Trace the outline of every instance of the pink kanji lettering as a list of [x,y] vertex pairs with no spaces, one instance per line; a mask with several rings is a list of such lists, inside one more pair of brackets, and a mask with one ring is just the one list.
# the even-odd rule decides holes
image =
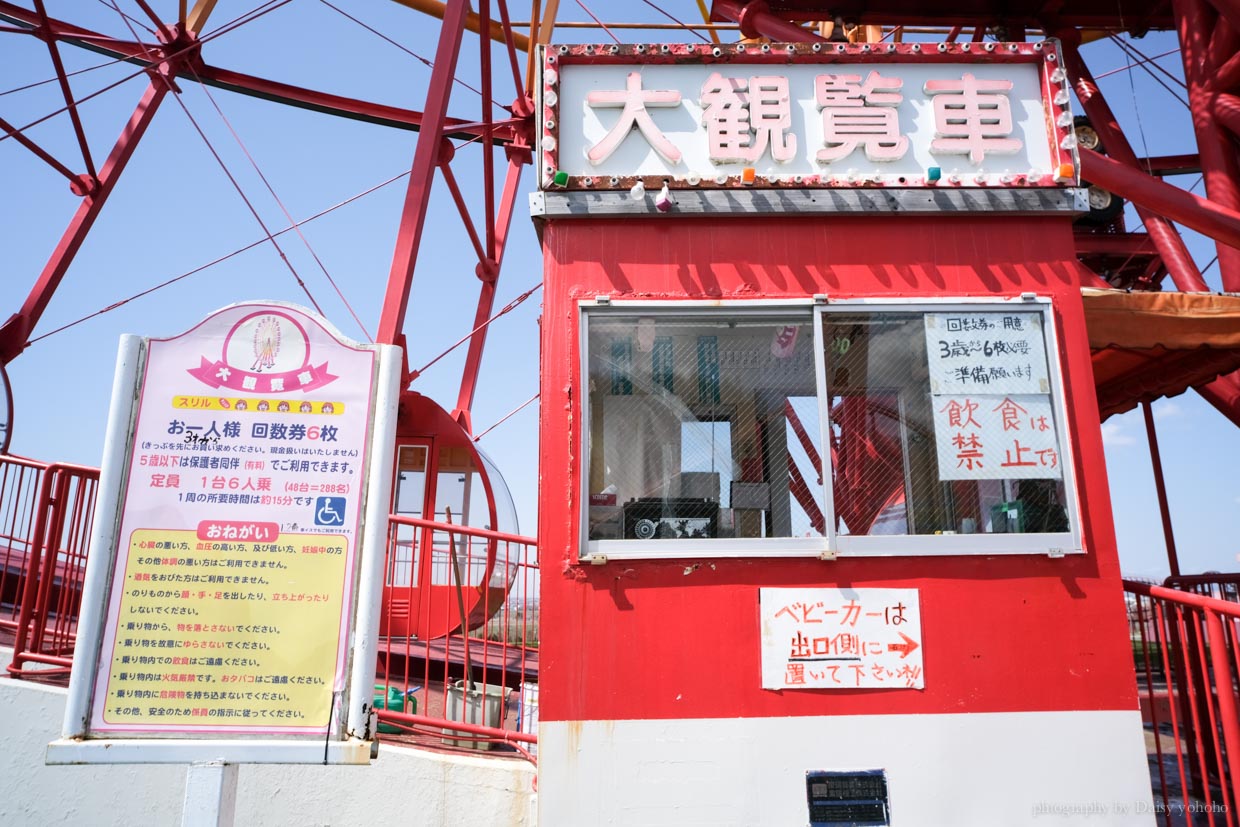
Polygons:
[[897,108],[904,99],[900,92],[903,82],[901,78],[884,78],[876,71],[871,71],[862,85],[860,75],[820,75],[815,79],[816,101],[822,115],[825,148],[817,151],[818,162],[828,163],[844,158],[863,145],[869,161],[892,161],[901,159],[908,150],[908,138],[900,134]]
[[715,163],[754,162],[770,149],[771,158],[780,163],[792,160],[796,152],[796,136],[788,133],[791,126],[791,107],[788,79],[782,76],[758,76],[750,78],[726,78],[714,71],[704,83],[701,92],[702,120],[707,129],[710,160]]
[[586,152],[591,163],[596,165],[601,163],[611,156],[635,127],[640,131],[650,146],[669,163],[679,163],[683,153],[656,127],[646,107],[674,107],[681,103],[681,93],[676,90],[643,90],[640,72],[630,72],[627,77],[626,90],[598,90],[587,93],[587,105],[593,108],[622,108],[619,118],[607,134]]
[[1023,144],[1021,140],[1009,137],[1013,130],[1010,102],[1006,94],[1012,89],[1012,82],[1004,80],[979,80],[970,73],[964,73],[960,80],[930,80],[925,83],[923,91],[933,96],[936,136],[930,145],[933,153],[966,154],[974,164],[981,164],[987,152],[1009,154],[1019,151]]

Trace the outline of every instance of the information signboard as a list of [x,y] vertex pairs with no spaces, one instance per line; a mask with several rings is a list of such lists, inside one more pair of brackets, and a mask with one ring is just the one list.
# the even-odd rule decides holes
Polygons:
[[[282,303],[246,303],[223,308],[180,337],[124,342],[101,487],[116,509],[99,508],[101,525],[115,512],[116,523],[95,531],[82,616],[88,643],[79,637],[72,701],[85,706],[66,715],[65,738],[304,739],[324,758],[324,741],[367,741],[361,703],[369,699],[373,675],[376,604],[384,552],[399,361],[392,347],[351,343],[312,312]],[[268,759],[248,749],[244,760],[290,760],[287,748]]]
[[924,688],[919,597],[917,589],[761,588],[760,593],[762,688],[775,690],[806,689]]

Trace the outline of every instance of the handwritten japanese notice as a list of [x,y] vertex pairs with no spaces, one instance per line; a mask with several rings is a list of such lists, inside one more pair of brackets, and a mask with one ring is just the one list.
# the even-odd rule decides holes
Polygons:
[[997,479],[1061,479],[1060,446],[1050,394],[1049,371],[1041,313],[999,311],[930,313],[925,316],[926,343],[940,480]]
[[874,689],[924,688],[924,671],[918,590],[908,589],[761,588],[760,593],[762,684],[764,689]]
[[237,733],[306,734],[327,732],[338,694],[347,682],[346,663],[377,355],[374,349],[342,341],[317,317],[286,304],[242,304],[223,309],[180,337],[150,341],[140,391],[114,570],[91,713],[91,730],[169,734]]
[[968,312],[926,313],[925,318],[926,347],[932,394],[984,393],[1015,394],[1047,394],[1050,386],[1041,312]]

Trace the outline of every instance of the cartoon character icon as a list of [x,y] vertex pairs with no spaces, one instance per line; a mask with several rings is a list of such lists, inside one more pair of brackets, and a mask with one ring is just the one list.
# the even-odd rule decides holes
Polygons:
[[321,408],[321,412],[325,414],[330,414],[334,413],[334,407],[332,403],[328,402],[324,402]]
[[260,400],[257,405],[257,410],[261,412],[265,412],[269,410],[269,404],[267,400]]
[[311,413],[313,409],[311,403],[307,401],[303,401],[299,407],[299,413]]
[[283,400],[278,403],[277,410],[279,412],[288,412],[290,409],[289,401]]
[[238,411],[244,411],[248,410],[248,402],[244,399],[239,399],[235,404],[234,409]]

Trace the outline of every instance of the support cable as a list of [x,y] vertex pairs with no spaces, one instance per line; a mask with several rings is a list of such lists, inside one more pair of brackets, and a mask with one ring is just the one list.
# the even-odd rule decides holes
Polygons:
[[[264,244],[269,240],[265,236],[215,259],[139,292],[129,297],[113,303],[101,309],[32,339],[25,343],[27,347],[41,340],[111,311],[117,309],[130,302],[204,271],[214,266]],[[272,235],[280,236],[358,200],[406,177],[411,173],[408,169],[386,180],[331,206],[326,208],[294,225],[279,230]]]
[[645,4],[687,31],[693,34],[705,43],[710,43],[711,41],[696,30],[692,28],[682,21],[676,18],[654,3],[649,0],[641,0]]
[[[157,32],[143,22],[121,11],[120,13],[122,17],[132,23],[142,28],[152,36],[158,38]],[[114,10],[112,5],[106,0],[95,0],[101,5],[111,10]]]
[[191,68],[190,71],[215,109],[258,176],[287,219],[310,254],[365,337],[365,341],[373,341],[373,338],[305,235],[304,235],[291,213],[278,195],[241,138],[201,78]]
[[[324,315],[323,311],[292,263],[261,217],[248,197],[184,102],[179,94],[173,94],[174,98],[199,135],[250,212],[260,226],[286,266],[319,315]],[[171,89],[171,81],[163,75],[157,75]],[[110,4],[120,13],[115,0],[109,0]],[[149,60],[153,58],[143,45],[143,50]],[[133,32],[132,26],[126,21],[126,25]]]
[[[0,91],[0,97],[34,88],[40,86],[59,82],[58,76],[44,80],[38,81],[4,91]],[[120,57],[109,61],[92,66],[66,73],[64,77],[69,78],[81,74],[114,65],[125,61],[126,57]]]
[[[433,69],[433,62],[417,53],[334,5],[326,0],[318,0],[325,5],[364,29],[416,59],[427,67]],[[454,75],[453,82],[469,90],[482,97],[481,91]],[[508,108],[493,100],[491,102],[497,107],[508,110]]]
[[472,339],[475,335],[496,320],[514,309],[526,300],[536,291],[543,286],[542,281],[535,285],[514,299],[507,305],[448,348],[417,370],[411,372],[409,377],[411,381],[421,375],[430,367],[452,352],[458,347]]
[[[1142,69],[1156,82],[1161,86],[1179,102],[1191,111],[1189,103],[1183,98],[1161,78],[1149,69],[1148,61],[1141,61],[1140,57],[1137,58],[1139,62],[1135,64],[1131,62],[1134,56],[1133,52],[1129,51],[1126,44],[1113,36],[1109,36],[1118,45],[1125,54],[1129,61],[1128,69],[1130,69],[1138,67]],[[1132,76],[1130,71],[1129,76],[1131,85],[1131,80]]]
[[[1156,58],[1152,58],[1147,56],[1128,40],[1123,40],[1112,34],[1107,36],[1114,41],[1124,49],[1133,52],[1139,59],[1139,65],[1152,67],[1160,72],[1170,81],[1178,85],[1187,92],[1187,83],[1176,76],[1164,67],[1155,62]],[[1180,51],[1176,49],[1159,57]]]
[[[1096,75],[1094,80],[1099,80],[1122,72],[1129,71],[1138,64],[1130,64]],[[1154,61],[1170,55],[1179,53],[1181,48],[1177,47],[1142,61],[1140,63]]]
[[[270,7],[263,10],[261,6],[246,15],[242,16],[214,31],[210,35],[200,38],[196,44],[192,44],[161,58],[159,62],[171,62],[210,40],[232,31],[253,20],[292,1],[290,0],[269,0],[264,5]],[[153,66],[144,66],[134,72],[87,95],[77,98],[76,103],[80,105],[133,79],[152,71]],[[33,127],[69,110],[67,105],[18,128],[0,136],[0,142],[8,139],[15,133],[23,133]],[[139,41],[136,45],[144,50],[149,61],[151,59],[148,47]],[[121,58],[126,61],[131,58]]]
[[535,393],[531,398],[521,404],[473,438],[473,442],[477,442],[493,430],[523,409],[538,399],[541,393]]
[[621,42],[611,30],[586,6],[582,0],[574,0],[595,22],[608,36],[612,38],[615,43],[620,44]]

